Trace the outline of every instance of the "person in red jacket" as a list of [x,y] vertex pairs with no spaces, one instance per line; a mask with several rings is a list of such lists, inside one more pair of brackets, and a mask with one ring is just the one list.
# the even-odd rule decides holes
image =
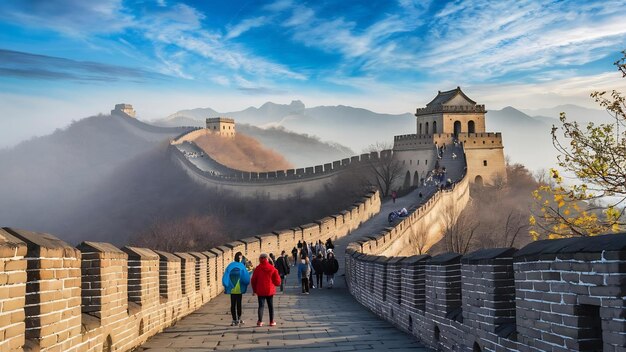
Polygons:
[[254,269],[251,280],[252,292],[258,296],[258,319],[257,326],[263,326],[263,315],[265,302],[267,302],[270,319],[270,326],[275,326],[273,303],[273,297],[276,292],[276,287],[282,283],[277,269],[267,261],[269,257],[266,253],[261,253],[259,260],[260,264]]

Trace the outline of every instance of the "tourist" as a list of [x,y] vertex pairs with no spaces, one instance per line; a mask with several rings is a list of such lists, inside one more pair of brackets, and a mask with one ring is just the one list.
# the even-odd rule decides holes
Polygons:
[[268,261],[269,256],[265,253],[262,253],[259,258],[259,265],[254,270],[252,275],[251,282],[253,293],[258,296],[258,317],[257,326],[263,326],[263,315],[265,302],[267,302],[268,310],[269,310],[270,326],[275,326],[273,303],[273,297],[275,293],[275,287],[281,285],[281,279],[278,272],[274,266],[270,265]]
[[307,241],[303,241],[302,246],[301,253],[300,251],[301,256],[307,256],[308,258],[308,246],[306,242]]
[[308,257],[304,256],[303,255],[300,263],[298,267],[298,278],[301,282],[302,288],[302,294],[309,294],[309,278],[311,273],[310,266],[308,263]]
[[322,253],[323,256],[323,258],[326,252],[326,249],[324,245],[321,240],[318,240],[318,242],[316,248],[316,253]]
[[315,273],[316,280],[316,284],[319,289],[323,288],[322,281],[323,283],[323,276],[324,272],[323,263],[323,256],[321,252],[319,252],[317,256],[313,259],[312,265]]
[[297,262],[298,249],[294,246],[291,252],[293,257],[293,266],[295,267],[297,265],[298,261]]
[[397,197],[397,193],[394,189],[394,192],[393,190],[391,196],[392,198],[392,202],[395,203]]
[[312,256],[314,255],[313,247],[310,242],[307,245],[307,253],[310,261],[312,260]]
[[286,277],[290,272],[290,270],[288,262],[288,258],[286,252],[283,250],[280,257],[276,259],[275,266],[278,271],[280,278],[281,278],[280,289],[281,292],[284,292],[284,288]]
[[334,244],[333,244],[331,239],[329,237],[326,242],[326,247],[327,251],[329,249],[334,250]]
[[308,272],[309,284],[309,288],[315,288],[313,284],[313,269],[310,256],[306,258],[306,263],[308,266]]
[[269,256],[268,263],[269,261],[270,265],[274,266],[276,261],[276,259],[273,253],[270,253]]
[[297,246],[298,250],[301,251],[303,247],[302,241],[300,240],[299,239]]
[[242,294],[246,293],[247,287],[250,282],[250,276],[242,261],[243,256],[241,252],[237,252],[232,263],[229,264],[225,270],[222,281],[226,294],[230,294],[231,300],[231,309],[232,321],[231,326],[241,325],[245,322],[241,319],[242,315]]
[[323,269],[326,276],[326,280],[329,285],[329,289],[334,286],[334,275],[338,272],[339,266],[338,262],[334,255],[334,254],[331,250],[323,263]]

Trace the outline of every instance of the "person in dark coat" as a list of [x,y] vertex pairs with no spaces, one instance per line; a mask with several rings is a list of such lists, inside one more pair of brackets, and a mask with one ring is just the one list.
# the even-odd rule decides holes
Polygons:
[[279,275],[277,269],[268,263],[269,256],[265,253],[261,253],[259,260],[260,264],[254,269],[251,280],[252,292],[258,296],[258,317],[257,326],[263,326],[263,314],[265,301],[267,302],[270,320],[270,326],[275,326],[273,303],[273,297],[275,293],[275,287],[281,284]]
[[329,283],[329,289],[333,287],[334,283],[334,276],[338,271],[339,267],[338,262],[334,255],[333,251],[329,251],[327,258],[323,262],[323,269],[326,276],[327,283]]
[[334,244],[333,244],[331,239],[329,237],[326,242],[326,245],[325,246],[327,250],[329,249],[334,250]]
[[286,277],[290,272],[290,270],[288,262],[288,258],[286,252],[283,250],[280,257],[276,259],[275,266],[278,271],[279,275],[281,279],[280,290],[282,292],[284,292],[284,288]]
[[302,246],[301,252],[301,256],[309,256],[308,247],[306,241],[303,241]]
[[323,264],[323,256],[321,252],[319,252],[317,256],[313,259],[312,264],[315,273],[316,279],[316,283],[318,288],[323,288],[322,284],[323,280],[324,269]]
[[294,266],[297,266],[298,264],[297,257],[298,253],[298,249],[295,247],[294,246],[291,252],[292,256],[293,256],[293,260]]

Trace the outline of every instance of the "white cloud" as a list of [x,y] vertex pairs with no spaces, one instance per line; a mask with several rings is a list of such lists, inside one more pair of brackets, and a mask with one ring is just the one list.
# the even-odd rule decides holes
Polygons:
[[[254,55],[241,45],[230,42],[218,32],[209,31],[202,26],[205,15],[189,6],[180,4],[171,9],[143,16],[139,21],[138,26],[143,32],[146,38],[153,42],[155,47],[169,50],[173,47],[193,55],[197,55],[211,61],[204,66],[210,65],[214,71],[222,72],[229,69],[233,74],[248,75],[262,79],[266,77],[275,77],[302,80],[306,79],[305,75],[295,72],[282,65]],[[172,57],[167,57],[165,51],[160,57],[165,69],[177,73],[177,76],[184,77],[192,74],[183,74],[178,68],[184,65],[193,66],[193,58],[187,57],[174,65],[177,60]],[[255,21],[252,21],[245,25],[251,28]],[[202,66],[198,71],[207,71]],[[203,78],[197,74],[193,78]],[[240,27],[239,32],[246,28]]]
[[[506,1],[492,2],[484,0],[450,3],[436,15],[438,19],[433,23],[431,34],[436,40],[427,43],[421,59],[417,62],[421,69],[427,69],[444,74],[461,74],[470,79],[488,79],[514,72],[545,69],[555,65],[581,65],[605,57],[606,49],[625,44],[626,24],[624,7],[613,4],[593,4],[593,11],[587,7],[569,2],[559,2],[539,4],[531,1]],[[612,13],[605,10],[613,8]]]
[[11,1],[3,3],[0,13],[0,20],[10,23],[16,23],[30,27],[51,29],[75,37],[86,37],[92,34],[106,34],[119,32],[133,25],[132,16],[125,12],[123,8],[122,0],[85,1],[81,0],[58,0],[56,1]]
[[239,23],[233,27],[229,28],[224,38],[227,40],[235,38],[248,31],[254,28],[263,26],[267,23],[269,19],[264,16],[259,16],[261,17],[249,18],[244,20]]

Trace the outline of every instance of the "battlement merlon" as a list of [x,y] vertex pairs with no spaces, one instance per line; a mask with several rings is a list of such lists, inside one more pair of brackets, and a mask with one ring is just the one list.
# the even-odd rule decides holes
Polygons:
[[503,148],[502,134],[500,132],[490,133],[465,133],[459,134],[458,139],[463,144],[465,149],[473,149],[496,148]]
[[206,118],[206,124],[213,123],[221,123],[219,122],[226,123],[230,123],[234,124],[235,122],[236,121],[232,118],[222,117],[215,117],[213,118]]
[[416,117],[435,113],[487,113],[487,110],[485,109],[485,105],[477,105],[471,106],[451,106],[441,105],[430,107],[421,108],[417,108],[415,115]]

